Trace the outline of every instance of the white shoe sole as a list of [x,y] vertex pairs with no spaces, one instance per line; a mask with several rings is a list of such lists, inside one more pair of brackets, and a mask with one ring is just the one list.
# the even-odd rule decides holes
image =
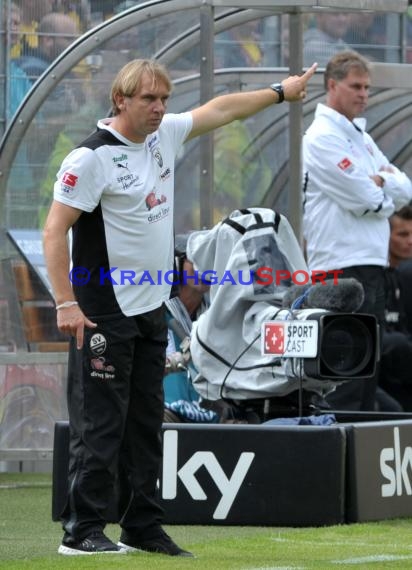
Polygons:
[[74,556],[83,555],[103,555],[110,554],[114,555],[119,554],[126,554],[128,549],[122,548],[117,551],[106,551],[90,552],[76,549],[72,548],[62,545],[60,545],[58,549],[58,553],[64,555]]
[[118,548],[119,547],[126,552],[143,552],[142,550],[125,544],[120,541],[117,544]]

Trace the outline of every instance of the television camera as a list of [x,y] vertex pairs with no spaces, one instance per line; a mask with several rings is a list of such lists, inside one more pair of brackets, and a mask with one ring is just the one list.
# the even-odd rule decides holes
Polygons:
[[[315,284],[299,285],[288,283],[265,282],[252,277],[249,281],[242,279],[242,285],[217,282],[210,287],[210,306],[193,325],[190,346],[192,361],[199,373],[192,382],[203,400],[231,402],[242,407],[265,408],[270,404],[269,417],[296,414],[302,407],[306,409],[326,405],[324,398],[341,383],[349,381],[366,381],[374,376],[379,355],[379,328],[375,316],[355,313],[362,304],[364,292],[361,284],[354,279],[328,280]],[[190,234],[186,254],[199,272],[213,268],[219,276],[249,273],[255,277],[261,267],[272,267],[275,271],[292,274],[307,269],[300,247],[286,218],[273,210],[253,208],[233,212],[230,217],[210,229]],[[279,342],[278,334],[273,335],[273,325],[283,329],[284,346],[273,351],[270,345]],[[260,419],[269,416],[267,412],[258,414]],[[263,349],[266,342],[268,350]]]

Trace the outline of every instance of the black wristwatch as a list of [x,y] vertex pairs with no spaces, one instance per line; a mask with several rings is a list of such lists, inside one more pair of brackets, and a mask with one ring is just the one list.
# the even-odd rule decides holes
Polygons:
[[285,98],[284,94],[284,90],[282,84],[280,83],[275,83],[270,85],[270,88],[278,94],[279,100],[276,102],[279,104],[283,102]]

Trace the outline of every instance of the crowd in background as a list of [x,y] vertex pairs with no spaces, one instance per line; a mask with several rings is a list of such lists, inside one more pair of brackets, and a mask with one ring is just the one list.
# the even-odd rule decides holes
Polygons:
[[[44,63],[50,63],[73,41],[80,35],[100,23],[135,5],[142,4],[142,0],[42,0],[16,0],[3,3],[3,15],[0,30],[9,59],[24,70],[32,82],[47,67]],[[305,65],[317,60],[321,67],[337,51],[349,48],[354,49],[371,60],[395,62],[412,61],[412,7],[401,21],[399,15],[376,13],[343,13],[335,12],[303,15],[303,40]],[[215,67],[255,67],[265,65],[277,66],[288,65],[289,49],[289,23],[287,15],[277,15],[234,26],[216,35],[215,46]],[[117,47],[132,50],[135,46],[136,40],[125,31],[118,40],[123,44]],[[27,66],[28,57],[40,59],[39,65]],[[406,54],[402,54],[400,47],[403,42],[401,34],[405,35]],[[187,56],[187,66],[197,54]],[[397,20],[396,28],[391,24]],[[399,36],[393,36],[394,30]]]
[[[7,225],[27,227],[27,202],[38,205],[37,211],[30,212],[30,225],[41,227],[50,198],[50,176],[55,165],[70,145],[81,139],[81,134],[94,126],[96,119],[108,110],[106,94],[108,80],[118,66],[135,57],[151,57],[172,34],[176,24],[170,16],[161,21],[125,30],[101,47],[101,54],[97,51],[80,61],[49,95],[37,117],[33,134],[37,144],[21,148],[9,181]],[[7,90],[0,89],[0,132],[4,130],[33,84],[59,55],[82,34],[96,25],[143,1],[136,0],[12,0],[4,2],[0,32],[8,66],[5,79]],[[412,37],[412,20],[408,17],[402,23],[398,15],[375,13],[333,13],[303,14],[304,65],[317,61],[321,67],[337,51],[351,47],[372,60],[385,61],[400,61],[403,56],[393,31],[405,27],[408,33],[407,38]],[[244,204],[246,190],[253,188],[253,202],[258,203],[265,197],[273,178],[265,154],[260,152],[251,160],[244,158],[249,154],[254,134],[248,123],[235,123],[224,133],[215,133],[215,219]],[[275,15],[233,26],[215,36],[215,68],[287,66],[289,62],[289,16]],[[199,71],[199,45],[184,50],[175,63],[175,74]],[[228,160],[222,161],[222,155],[234,160],[235,155],[241,159],[238,168],[227,168]],[[191,225],[196,223],[198,213],[194,205],[189,215]],[[406,61],[411,56],[406,41]],[[5,97],[3,114],[1,110],[2,97]],[[96,80],[103,86],[96,89]]]

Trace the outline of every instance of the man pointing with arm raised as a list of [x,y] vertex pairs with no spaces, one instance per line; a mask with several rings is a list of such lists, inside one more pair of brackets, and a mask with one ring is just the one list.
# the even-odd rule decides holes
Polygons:
[[[156,500],[156,486],[161,458],[161,429],[163,414],[163,380],[167,334],[164,303],[170,296],[170,285],[165,282],[154,286],[141,278],[143,274],[165,273],[173,268],[173,204],[175,158],[185,141],[284,101],[301,101],[305,96],[307,83],[315,72],[316,64],[302,75],[289,77],[281,82],[260,90],[222,95],[189,112],[177,114],[165,113],[173,85],[164,66],[152,60],[133,60],[120,70],[112,85],[112,117],[100,120],[96,131],[65,158],[57,175],[53,200],[44,230],[44,245],[49,274],[55,297],[59,330],[71,335],[68,382],[68,401],[70,428],[69,497],[61,519],[65,533],[59,550],[61,554],[118,553],[139,550],[182,556],[192,556],[174,543],[161,527],[162,511]],[[116,470],[120,479],[119,501],[121,536],[117,546],[103,532],[106,524],[105,513]],[[73,246],[68,251],[67,236],[71,229]]]

